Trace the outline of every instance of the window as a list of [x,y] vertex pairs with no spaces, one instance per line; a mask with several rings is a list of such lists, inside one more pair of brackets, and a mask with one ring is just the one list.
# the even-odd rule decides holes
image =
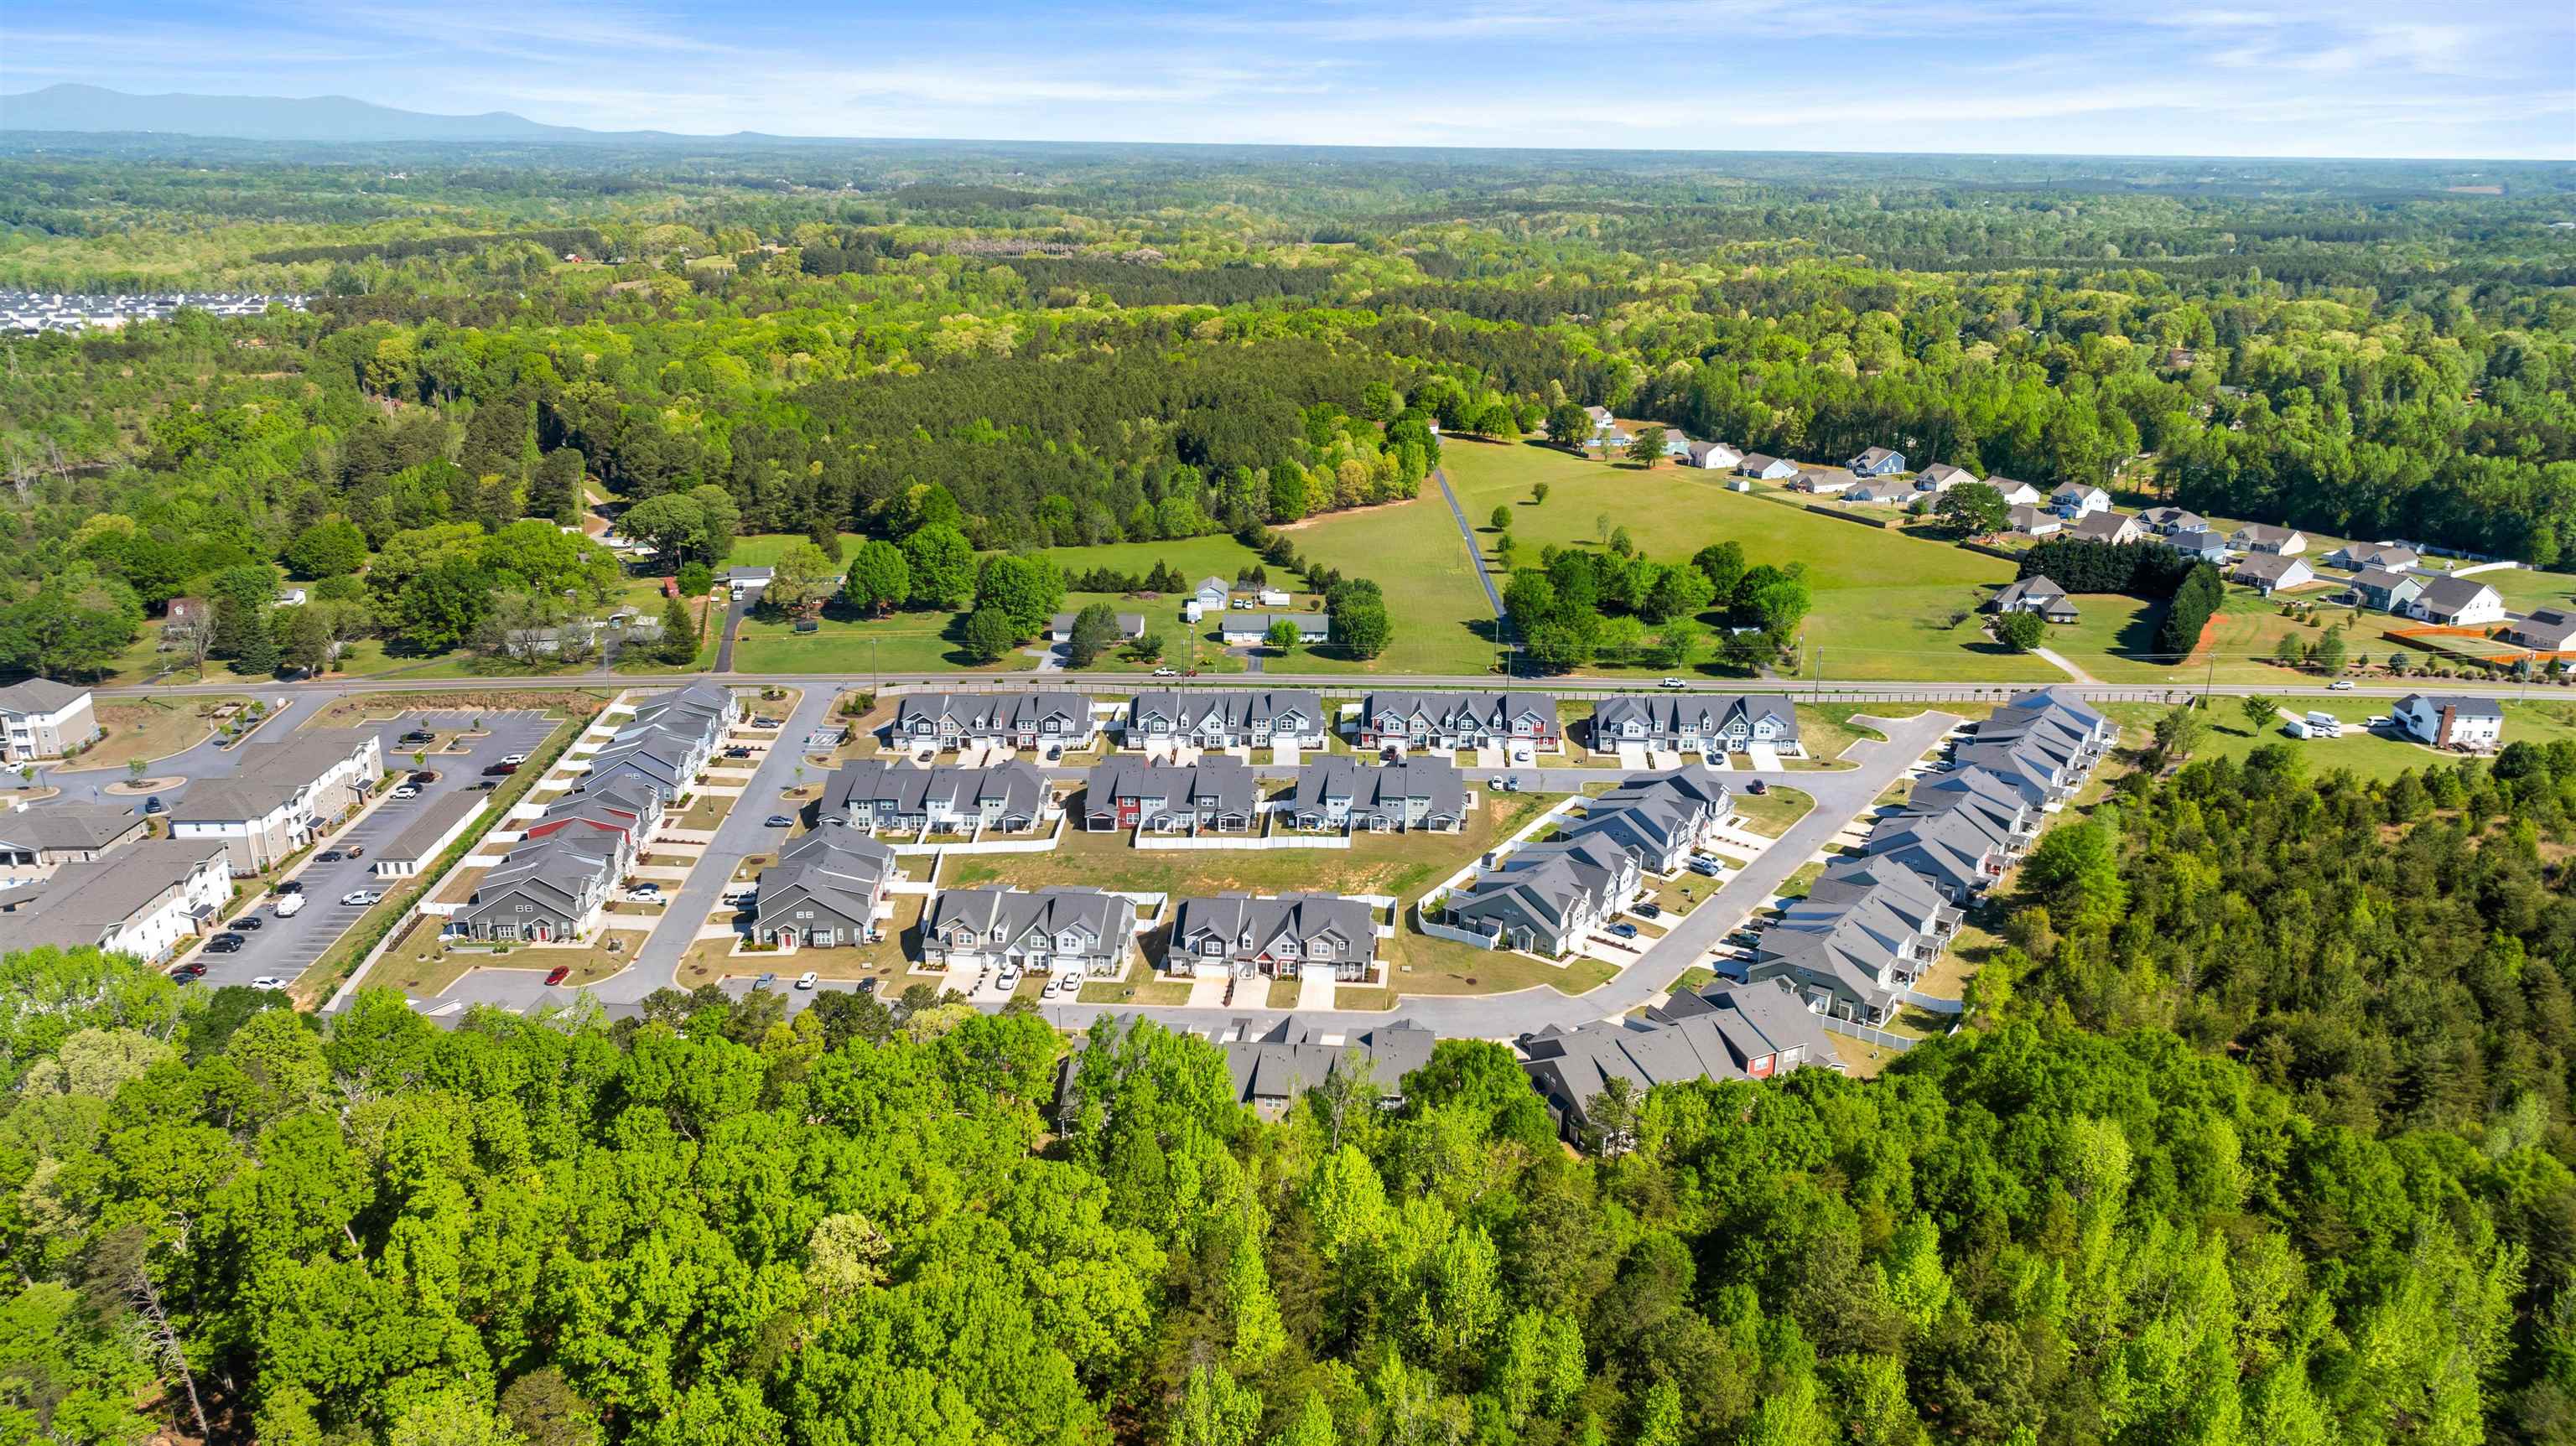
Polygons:
[[515,912],[522,914],[528,914],[533,912],[533,906],[529,904],[521,904],[516,906]]

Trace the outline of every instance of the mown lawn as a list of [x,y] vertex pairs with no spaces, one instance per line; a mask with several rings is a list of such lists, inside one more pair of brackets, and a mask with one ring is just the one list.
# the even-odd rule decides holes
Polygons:
[[[737,630],[733,666],[743,672],[871,673],[976,668],[949,633],[954,614],[943,612],[900,612],[886,618],[856,620],[825,615],[817,632],[798,635],[787,618],[763,618],[746,613]],[[1036,659],[1016,652],[982,670],[1002,673],[1036,667]]]
[[[1512,536],[1530,559],[1542,545],[1597,546],[1603,542],[1601,519],[1626,530],[1648,557],[1679,562],[1717,541],[1736,540],[1754,564],[1806,563],[1815,602],[1806,627],[1809,675],[1856,679],[1930,677],[1966,681],[2045,681],[2060,674],[2042,660],[2012,654],[1985,639],[1972,618],[1954,626],[1950,618],[2014,575],[2011,563],[1940,542],[1838,520],[1725,489],[1725,474],[1666,466],[1649,471],[1579,459],[1547,446],[1461,442],[1444,445],[1444,466],[1480,536],[1495,504],[1510,507]],[[1544,480],[1551,488],[1544,505],[1530,502],[1531,486]]]
[[[1296,671],[1395,674],[1476,674],[1497,666],[1493,610],[1438,484],[1426,480],[1422,495],[1410,501],[1313,519],[1287,533],[1307,559],[1376,581],[1383,590],[1393,624],[1392,644],[1381,658],[1365,663],[1302,649],[1287,666]],[[1477,443],[1444,445],[1445,457],[1497,450]]]
[[[2207,739],[2193,756],[2195,760],[2223,757],[2240,761],[2259,746],[2276,743],[2295,749],[2306,759],[2311,777],[2342,767],[2366,779],[2385,779],[2433,765],[2455,762],[2461,755],[2441,753],[2392,734],[2370,732],[2358,726],[2369,717],[2387,712],[2386,701],[2337,698],[2321,701],[2312,697],[2289,700],[2299,713],[2324,710],[2348,724],[2342,737],[2299,739],[2284,733],[2278,719],[2256,735],[2235,698],[2213,699],[2207,714],[2211,727]],[[2576,701],[2515,702],[2510,690],[2499,688],[2498,696],[2506,699],[2504,740],[2545,744],[2561,739],[2576,739]],[[2154,704],[2106,704],[2102,711],[2122,725],[2124,742],[2141,743],[2165,709]]]
[[152,761],[184,751],[212,736],[216,728],[215,711],[227,705],[246,705],[251,701],[246,695],[95,702],[94,714],[105,735],[99,744],[52,770],[59,774],[125,768],[131,760]]

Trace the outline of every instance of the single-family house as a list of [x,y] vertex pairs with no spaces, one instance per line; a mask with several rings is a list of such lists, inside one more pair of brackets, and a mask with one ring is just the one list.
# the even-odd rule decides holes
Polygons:
[[2557,607],[2543,607],[2535,610],[2511,626],[2507,635],[2510,640],[2524,647],[2543,652],[2556,652],[2576,649],[2576,610]]
[[2139,541],[2147,531],[2136,516],[2108,510],[2092,510],[2077,513],[2068,535],[2076,540],[2118,545]]
[[760,942],[783,946],[828,948],[871,942],[883,936],[877,920],[891,884],[902,874],[892,848],[844,830],[822,829],[791,841],[781,852],[778,862],[760,871],[754,891],[752,937]]
[[2009,583],[1985,604],[1987,610],[1997,613],[2024,612],[2036,613],[2051,623],[2072,623],[2078,621],[2078,612],[2063,589],[2045,575],[2035,575]]
[[1597,1129],[1590,1110],[1614,1078],[1627,1081],[1640,1096],[1655,1085],[1704,1080],[1762,1080],[1802,1067],[1842,1068],[1821,1024],[1784,984],[1715,984],[1698,992],[1678,991],[1663,1005],[1650,1009],[1644,1022],[1596,1021],[1570,1029],[1555,1025],[1518,1039],[1524,1069],[1567,1142],[1581,1144]]
[[1968,470],[1945,463],[1936,463],[1924,469],[1915,479],[1914,486],[1917,491],[1937,495],[1945,492],[1958,485],[1976,483],[1981,480]]
[[1586,838],[1525,845],[1504,856],[1466,888],[1448,896],[1443,905],[1450,924],[1484,934],[1498,946],[1554,957],[1568,953],[1635,898],[1643,877],[1638,861],[1604,838]]
[[1261,800],[1256,778],[1247,764],[1227,754],[1207,754],[1194,764],[1167,763],[1121,755],[1094,766],[1088,774],[1082,815],[1086,828],[1099,831],[1138,829],[1156,833],[1248,833],[1260,825]]
[[2349,591],[2360,606],[2396,613],[2404,613],[2430,580],[2427,575],[2409,570],[2399,571],[2376,567],[2366,567],[2349,581]]
[[2502,597],[2495,588],[2472,577],[2443,576],[2430,578],[2406,608],[2410,616],[2442,626],[2465,627],[2479,626],[2502,621],[2505,616]]
[[2391,543],[2351,543],[2327,555],[2329,565],[2355,571],[2372,568],[2401,573],[2416,569],[2422,560],[2414,549]]
[[1706,441],[1692,441],[1687,444],[1686,466],[1709,470],[1725,470],[1734,468],[1745,459],[1745,454],[1725,443]]
[[1620,694],[1601,700],[1592,720],[1592,747],[1605,753],[1626,745],[1706,754],[1743,753],[1756,746],[1767,746],[1782,756],[1803,756],[1795,705],[1783,694],[1676,693]]
[[2181,529],[2166,536],[2162,544],[2189,558],[2214,565],[2223,565],[2229,556],[2225,536],[2207,527]]
[[2278,590],[2297,587],[2314,581],[2314,572],[2305,559],[2276,552],[2257,552],[2248,554],[2231,569],[2228,575],[2232,580],[2248,585],[2266,597]]
[[1328,742],[1329,720],[1319,695],[1309,690],[1158,690],[1139,693],[1131,702],[1122,735],[1125,747],[1142,748],[1157,744],[1184,744],[1207,749],[1264,748],[1276,745],[1319,750]]
[[2050,506],[2060,515],[2072,521],[2091,513],[2106,510],[2111,506],[2111,498],[2103,488],[2085,484],[2069,483],[2059,487],[2050,496]]
[[1031,764],[1015,761],[984,769],[948,765],[922,766],[874,759],[846,762],[826,779],[819,810],[820,821],[866,831],[887,830],[913,835],[923,830],[1022,833],[1034,831],[1050,816],[1054,797],[1044,774]]
[[1033,973],[1078,973],[1091,977],[1115,977],[1125,970],[1135,931],[1135,905],[1128,896],[1089,889],[1052,887],[1029,891],[992,887],[945,890],[935,895],[925,912],[921,928],[924,961],[935,968],[1017,966]]
[[1664,441],[1662,454],[1665,458],[1675,460],[1685,465],[1691,465],[1691,450],[1695,444],[1679,431],[1668,430]]
[[1759,480],[1780,481],[1799,475],[1799,469],[1795,464],[1766,454],[1745,454],[1735,466],[1739,475]]
[[1847,462],[1847,469],[1859,477],[1871,478],[1892,476],[1905,470],[1906,460],[1904,454],[1884,447],[1873,446],[1865,449]]
[[1615,419],[1610,410],[1603,406],[1593,405],[1584,407],[1585,413],[1596,433],[1610,429],[1615,425]]
[[362,802],[383,773],[380,735],[372,729],[305,729],[278,743],[244,743],[234,775],[194,783],[168,813],[172,839],[221,841],[235,876],[265,871],[310,842],[343,813]]
[[67,756],[96,742],[102,731],[96,721],[91,691],[43,678],[32,678],[0,688],[0,762],[11,766]]
[[892,741],[899,747],[935,747],[941,751],[983,745],[1029,748],[1043,744],[1077,748],[1087,745],[1100,731],[1088,697],[1067,691],[1006,691],[1002,692],[905,694],[899,701],[892,727]]
[[2060,533],[2065,525],[2064,519],[2053,512],[2028,504],[2012,506],[2009,511],[2010,529],[2017,534],[2038,538]]
[[158,964],[185,942],[211,930],[231,895],[230,870],[225,846],[213,840],[156,839],[137,842],[106,857],[62,864],[43,880],[0,890],[0,939],[11,949],[53,946],[66,949],[92,947]]
[[2169,536],[2182,532],[2206,529],[2208,525],[2206,519],[2185,509],[2171,506],[2160,506],[2147,509],[2138,514],[2141,523],[2159,536]]
[[1228,608],[1230,597],[1230,584],[1222,577],[1210,576],[1200,581],[1192,597],[1183,604],[1184,621],[1199,622],[1206,615],[1225,612]]
[[2007,506],[2039,506],[2047,499],[2040,489],[2028,482],[2001,476],[1993,476],[1986,479],[1986,484],[1993,487],[2001,494]]
[[1228,646],[1256,646],[1265,642],[1273,626],[1284,621],[1295,626],[1301,644],[1309,646],[1327,641],[1329,637],[1329,616],[1320,612],[1286,612],[1230,611],[1220,625],[1221,640]]
[[1376,691],[1364,698],[1357,728],[1357,743],[1365,749],[1386,746],[1453,749],[1526,744],[1538,751],[1555,751],[1563,747],[1556,700],[1548,695],[1517,692],[1446,692]]
[[[1050,642],[1057,644],[1070,643],[1078,614],[1074,612],[1060,612],[1051,617],[1048,635]],[[1121,637],[1130,640],[1141,638],[1146,630],[1146,619],[1142,613],[1120,612],[1115,614],[1117,630]]]
[[1294,893],[1275,897],[1231,892],[1179,899],[1163,964],[1164,973],[1199,977],[1286,978],[1328,977],[1344,983],[1368,979],[1376,964],[1376,930],[1370,906],[1358,900],[1323,894]]
[[0,868],[19,870],[93,861],[149,836],[148,821],[132,808],[109,804],[56,803],[0,813]]
[[1353,832],[1457,831],[1464,825],[1467,809],[1464,782],[1451,760],[1434,757],[1412,757],[1384,766],[1364,766],[1349,756],[1329,755],[1302,765],[1292,792],[1282,807],[1295,827],[1306,830],[1343,829]]
[[1901,479],[1883,479],[1858,483],[1842,493],[1845,502],[1865,504],[1883,504],[1911,502],[1917,494],[1911,484]]
[[2265,523],[2247,523],[2237,529],[2231,539],[2233,547],[2246,551],[2289,556],[2303,554],[2309,543],[2301,530]]
[[2492,698],[2410,694],[2392,707],[2391,721],[2408,736],[2435,747],[2477,752],[2492,751],[2500,746],[2504,720],[2500,703]]
[[1787,483],[1788,489],[1816,496],[1841,496],[1855,486],[1858,480],[1847,472],[1800,471]]

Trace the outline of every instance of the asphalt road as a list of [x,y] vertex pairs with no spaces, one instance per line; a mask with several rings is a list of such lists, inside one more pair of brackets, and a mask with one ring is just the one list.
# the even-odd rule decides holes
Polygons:
[[[247,984],[256,977],[273,976],[291,980],[325,953],[371,907],[338,902],[352,890],[389,888],[396,880],[379,880],[372,872],[373,863],[432,798],[472,787],[481,780],[481,769],[510,753],[533,753],[552,727],[539,713],[517,711],[476,715],[449,713],[411,713],[382,729],[386,768],[400,776],[413,770],[409,751],[396,751],[395,740],[413,728],[459,729],[479,715],[493,736],[472,742],[464,752],[432,753],[425,766],[441,774],[417,800],[396,801],[387,793],[355,822],[325,840],[290,877],[303,883],[307,904],[291,918],[276,918],[273,898],[260,899],[241,911],[261,918],[259,929],[241,931],[247,941],[239,953],[216,953],[200,948],[195,957],[208,966],[203,985]],[[321,854],[355,845],[364,849],[363,857],[320,862]],[[292,746],[283,732],[272,746]]]

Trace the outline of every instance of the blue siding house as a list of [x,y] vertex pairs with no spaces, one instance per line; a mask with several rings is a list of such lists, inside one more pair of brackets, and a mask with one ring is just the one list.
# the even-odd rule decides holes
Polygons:
[[1906,470],[1906,459],[1903,454],[1881,447],[1870,447],[1847,462],[1848,469],[1857,477],[1872,478],[1891,476]]

